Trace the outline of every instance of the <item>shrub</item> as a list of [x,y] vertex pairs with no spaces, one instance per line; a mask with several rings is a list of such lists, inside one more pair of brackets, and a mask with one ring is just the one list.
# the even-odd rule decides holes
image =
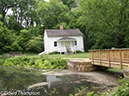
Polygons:
[[76,50],[76,53],[84,53],[82,51],[78,50]]
[[3,65],[4,64],[4,60],[2,59],[0,59],[0,65]]
[[6,58],[4,62],[4,58],[3,60],[0,60],[0,65],[9,66],[24,66],[36,68],[41,69],[55,69],[53,68],[60,69],[66,69],[67,67],[67,60],[60,58],[55,58],[53,59],[40,56],[34,57],[30,57],[32,58],[28,57],[22,56],[24,57],[18,57]]
[[127,79],[122,79],[118,82],[122,82],[122,86],[116,87],[118,88],[114,91],[116,92],[113,92],[112,96],[129,96],[129,90],[128,92],[129,88],[129,79],[125,78]]
[[54,54],[59,54],[59,52],[58,51],[54,51],[48,54],[51,54],[49,55]]

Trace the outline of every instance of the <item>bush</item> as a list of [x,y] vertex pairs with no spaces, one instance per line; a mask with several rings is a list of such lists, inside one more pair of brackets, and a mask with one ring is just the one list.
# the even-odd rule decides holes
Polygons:
[[35,57],[30,57],[32,58],[28,57],[22,56],[24,57],[17,57],[7,58],[4,60],[5,59],[1,60],[0,61],[0,65],[9,66],[24,66],[36,68],[41,69],[55,69],[53,68],[60,69],[66,69],[67,67],[67,60],[60,58],[50,59],[52,58],[46,58],[41,56]]
[[76,50],[76,53],[84,53],[82,51],[78,50]]
[[129,96],[129,79],[125,78],[127,79],[122,79],[118,82],[122,82],[122,86],[117,87],[117,89],[115,90],[116,91],[112,93],[112,96]]
[[0,59],[0,65],[3,65],[4,64],[4,60],[2,59]]
[[59,52],[58,51],[54,51],[48,54],[51,54],[49,55],[54,54],[59,54]]

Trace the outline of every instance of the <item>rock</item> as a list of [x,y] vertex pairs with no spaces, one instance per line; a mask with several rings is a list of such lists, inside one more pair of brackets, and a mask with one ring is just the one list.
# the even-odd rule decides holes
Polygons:
[[45,86],[43,85],[48,85],[48,83],[46,82],[40,82],[42,83],[37,83],[32,85],[27,88],[31,89],[36,87]]

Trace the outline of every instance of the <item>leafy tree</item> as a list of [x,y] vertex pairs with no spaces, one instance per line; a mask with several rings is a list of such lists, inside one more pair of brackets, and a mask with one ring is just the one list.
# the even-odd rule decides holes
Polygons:
[[28,30],[24,29],[22,30],[21,30],[19,35],[16,40],[23,49],[24,50],[25,50],[27,46],[26,46],[28,41],[29,41],[30,38],[31,40],[31,35],[30,35]]
[[11,51],[12,50],[12,46],[11,46],[14,41],[16,36],[14,32],[12,31],[14,30],[9,30],[5,25],[4,27],[4,23],[0,21],[0,35],[1,33],[0,38],[0,51]]
[[16,30],[15,31],[15,32],[18,36],[19,34],[21,29],[22,31],[23,27],[23,26],[18,23],[16,19],[13,15],[8,15],[8,18],[6,20],[6,26],[10,29]]
[[2,22],[5,22],[5,17],[10,7],[11,9],[14,5],[15,0],[0,0],[0,14],[2,14]]
[[32,25],[33,27],[34,23],[34,20],[36,16],[36,15],[35,11],[37,7],[36,8],[37,1],[35,0],[17,0],[17,2],[16,2],[14,7],[12,8],[13,14],[15,18],[19,24],[25,27],[30,27]]
[[40,17],[41,26],[42,24],[43,26],[43,27],[47,29],[51,29],[58,24],[64,22],[67,18],[67,14],[66,14],[68,11],[68,7],[61,2],[62,1],[56,0],[51,0],[48,2],[44,2],[46,1],[41,0],[38,5],[37,14],[38,12],[38,17]]
[[59,0],[63,2],[63,4],[68,6],[69,7],[69,11],[70,10],[78,6],[79,2],[78,0]]
[[129,4],[128,0],[122,0],[122,2],[120,2],[117,0],[90,0],[84,1],[86,0],[81,0],[81,7],[83,14],[80,18],[80,24],[82,24],[82,27],[86,27],[85,32],[88,33],[88,38],[89,36],[92,40],[92,43],[95,45],[91,48],[103,48],[120,47],[126,47],[124,39],[128,29],[127,20],[128,22],[128,12],[127,12],[129,8],[128,5]]
[[43,46],[44,48],[43,43],[43,37],[40,35],[36,37],[32,37],[32,40],[31,38],[27,44],[27,46],[26,50],[29,51],[27,50],[31,51],[35,51],[39,52],[43,51]]

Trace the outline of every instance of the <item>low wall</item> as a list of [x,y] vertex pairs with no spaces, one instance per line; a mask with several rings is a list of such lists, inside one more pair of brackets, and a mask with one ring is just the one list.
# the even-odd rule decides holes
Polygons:
[[93,65],[92,65],[90,60],[88,61],[82,61],[72,60],[68,60],[68,61],[67,65],[70,70],[75,71],[87,71],[85,72],[90,71],[92,71],[96,69]]
[[68,61],[67,65],[70,70],[74,71],[87,72],[98,70],[105,70],[109,68],[103,66],[93,65],[91,64],[91,60],[83,61],[72,60],[68,60]]

